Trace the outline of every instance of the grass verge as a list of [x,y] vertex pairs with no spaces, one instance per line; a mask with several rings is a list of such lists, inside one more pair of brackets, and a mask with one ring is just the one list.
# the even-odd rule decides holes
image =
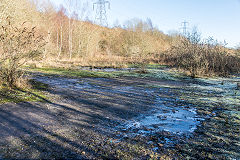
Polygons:
[[37,101],[42,102],[47,100],[48,99],[44,91],[46,91],[48,87],[48,85],[38,82],[34,80],[30,80],[29,82],[32,86],[31,88],[27,89],[22,89],[18,88],[12,89],[9,88],[4,86],[0,86],[0,104],[2,104],[12,102],[16,103],[25,102],[32,102]]
[[61,68],[28,68],[28,71],[42,73],[46,75],[61,76],[73,77],[84,78],[108,78],[129,77],[150,78],[154,78],[168,80],[177,80],[184,77],[186,78],[184,75],[174,72],[166,70],[168,66],[164,66],[156,64],[150,64],[145,68],[147,69],[146,73],[142,73],[138,68],[140,66],[134,65],[136,66],[132,66],[128,69],[122,70],[121,69],[114,71],[108,71],[100,70],[96,71],[92,70],[69,69]]
[[101,72],[97,71],[81,70],[70,69],[58,68],[33,68],[35,69],[30,69],[31,72],[38,72],[49,75],[56,75],[72,77],[87,78],[91,77],[94,78],[114,78],[118,77],[118,75],[112,72]]

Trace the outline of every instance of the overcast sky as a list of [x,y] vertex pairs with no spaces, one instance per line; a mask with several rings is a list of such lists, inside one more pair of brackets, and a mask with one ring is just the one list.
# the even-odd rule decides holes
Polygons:
[[[220,41],[226,40],[229,47],[234,47],[240,43],[240,0],[108,0],[111,4],[111,9],[107,10],[109,23],[110,26],[118,20],[120,24],[124,23],[127,20],[135,18],[139,18],[144,20],[148,18],[152,19],[153,23],[162,31],[169,34],[169,31],[177,30],[178,31],[181,26],[181,22],[185,21],[185,20],[189,22],[189,27],[197,26],[203,37],[207,37],[212,36],[216,39]],[[89,2],[90,12],[92,12],[88,18],[93,18],[94,14],[92,10],[92,4],[95,0],[83,0]],[[65,5],[64,4],[64,0],[50,0],[57,6],[61,4]]]

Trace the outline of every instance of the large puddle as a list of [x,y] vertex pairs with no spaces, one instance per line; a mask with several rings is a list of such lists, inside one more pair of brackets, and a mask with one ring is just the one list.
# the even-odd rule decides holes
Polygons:
[[195,108],[189,104],[184,106],[177,106],[173,104],[177,101],[181,101],[182,100],[174,99],[163,99],[159,97],[159,98],[156,99],[155,109],[150,112],[151,113],[141,115],[133,120],[130,121],[126,123],[123,127],[123,129],[131,130],[138,134],[147,134],[156,132],[163,131],[171,132],[177,134],[188,134],[193,132],[197,127],[200,123],[200,121],[205,120],[199,116],[198,115]]
[[[201,117],[197,112],[197,107],[190,103],[180,99],[173,95],[172,94],[171,98],[165,98],[159,97],[156,99],[155,108],[147,114],[143,114],[134,119],[129,121],[120,127],[124,130],[128,130],[140,135],[156,133],[161,131],[165,131],[170,132],[176,134],[182,134],[186,135],[191,133],[195,131],[200,124],[201,126],[201,121],[203,121],[210,116],[216,115],[215,111],[211,115],[205,116],[201,115]],[[182,88],[184,92],[187,90],[194,93],[200,95],[195,100],[207,103],[219,104],[220,103],[226,105],[235,105],[240,104],[240,92],[236,84],[240,82],[240,78],[217,78],[213,79],[199,79],[195,80],[200,84],[190,83],[187,88]],[[185,105],[176,105],[180,103],[179,102]],[[166,90],[163,88],[158,88],[161,90]]]

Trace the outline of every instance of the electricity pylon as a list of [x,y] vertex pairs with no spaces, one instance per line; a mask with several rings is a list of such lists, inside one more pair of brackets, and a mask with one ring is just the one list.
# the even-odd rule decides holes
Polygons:
[[182,23],[182,28],[181,26],[182,34],[185,36],[187,36],[188,32],[188,28],[189,22],[185,21],[183,22]]
[[[103,26],[107,26],[108,24],[107,19],[106,4],[108,4],[108,9],[110,9],[110,2],[105,0],[99,0],[93,4],[93,10],[96,10],[95,21],[95,23],[96,23]],[[95,8],[96,5],[96,9]]]

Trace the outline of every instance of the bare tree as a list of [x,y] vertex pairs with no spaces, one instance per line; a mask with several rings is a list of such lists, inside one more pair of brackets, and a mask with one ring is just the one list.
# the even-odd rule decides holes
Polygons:
[[[74,47],[75,48],[80,48],[81,43],[78,37],[78,42],[76,46],[77,47],[73,46],[74,42],[73,44],[74,37],[73,36],[74,28],[75,28],[74,26],[77,21],[81,19],[84,19],[84,17],[87,17],[88,10],[87,9],[88,5],[87,1],[86,3],[81,3],[80,1],[76,0],[65,0],[66,5],[67,7],[68,21],[68,43],[69,59],[72,59],[72,55]],[[78,29],[82,29],[83,28],[78,26]],[[77,23],[81,25],[83,24],[81,23]]]
[[[63,45],[63,27],[65,15],[65,8],[62,6],[61,6],[59,11],[58,12],[56,16],[57,24],[58,28],[57,26],[57,46],[58,54],[57,58],[59,59],[61,56]],[[60,38],[60,43],[59,41]]]
[[72,57],[72,51],[73,45],[72,47],[73,36],[72,38],[73,30],[73,22],[74,22],[73,18],[75,5],[77,4],[77,1],[73,0],[65,0],[66,6],[67,6],[68,20],[68,44],[69,58],[71,61]]

